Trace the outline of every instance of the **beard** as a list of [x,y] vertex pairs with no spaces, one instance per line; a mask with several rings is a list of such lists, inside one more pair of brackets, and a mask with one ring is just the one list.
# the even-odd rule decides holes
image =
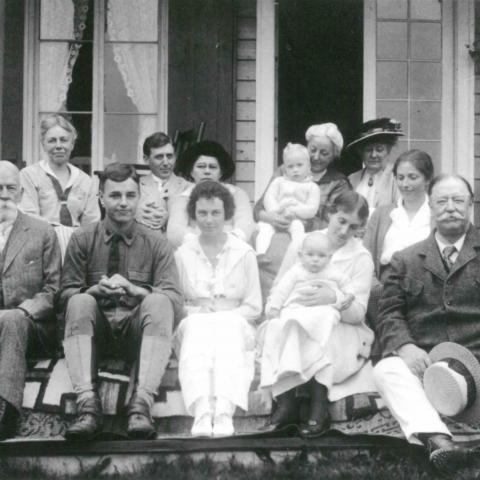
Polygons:
[[13,221],[16,217],[18,209],[16,203],[10,200],[2,201],[0,199],[0,222]]

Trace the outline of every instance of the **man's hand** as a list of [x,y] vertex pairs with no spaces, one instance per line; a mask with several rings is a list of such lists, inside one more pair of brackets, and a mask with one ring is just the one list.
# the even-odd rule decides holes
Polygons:
[[411,343],[407,343],[398,348],[397,352],[400,358],[402,358],[414,375],[421,379],[426,368],[431,364],[431,360],[426,351],[422,349]]
[[309,286],[298,290],[299,296],[297,300],[296,298],[296,302],[304,306],[314,306],[331,304],[335,303],[336,299],[336,295],[334,291],[328,287],[324,285],[318,285],[320,286],[313,287]]
[[126,290],[122,287],[113,285],[110,281],[107,276],[102,276],[102,277],[98,284],[91,287],[85,292],[92,295],[95,297],[101,297],[106,298],[114,296],[119,297],[126,294]]
[[123,295],[127,295],[131,297],[139,297],[142,299],[150,292],[146,289],[135,285],[121,275],[117,273],[108,279],[105,276],[105,282],[110,285],[111,288],[115,290],[119,289],[123,290]]
[[150,228],[155,229],[161,229],[166,223],[168,219],[168,211],[164,206],[160,205],[155,202],[149,202],[140,206],[140,215],[138,221],[143,224]]

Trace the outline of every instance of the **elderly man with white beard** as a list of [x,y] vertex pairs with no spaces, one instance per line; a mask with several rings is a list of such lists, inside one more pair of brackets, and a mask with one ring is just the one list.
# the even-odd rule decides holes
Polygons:
[[0,355],[0,440],[13,436],[16,429],[16,421],[22,403],[28,357],[51,354],[55,347],[55,318],[53,310],[55,296],[59,288],[61,263],[60,249],[54,229],[45,222],[20,212],[18,207],[23,191],[19,181],[19,171],[16,166],[7,161],[0,161]]

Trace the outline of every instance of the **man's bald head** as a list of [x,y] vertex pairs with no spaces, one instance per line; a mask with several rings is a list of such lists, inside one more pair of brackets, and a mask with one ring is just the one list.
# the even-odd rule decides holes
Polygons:
[[18,167],[14,164],[8,161],[4,160],[0,160],[0,179],[2,175],[8,174],[12,175],[16,177],[18,184],[19,182],[19,171]]

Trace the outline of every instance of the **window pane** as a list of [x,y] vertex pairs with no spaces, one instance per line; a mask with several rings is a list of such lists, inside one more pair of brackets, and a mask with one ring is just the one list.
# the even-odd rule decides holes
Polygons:
[[104,124],[104,165],[117,161],[129,163],[143,163],[142,147],[144,139],[156,130],[157,120],[156,116],[148,115],[105,115]]
[[153,114],[157,112],[157,59],[158,47],[154,44],[106,44],[105,49],[105,64],[104,87],[105,112],[120,113],[136,112]]
[[[72,163],[79,165],[87,163],[91,164],[91,126],[92,118],[91,114],[74,114],[62,113],[74,126],[77,130],[78,136],[73,150],[71,156]],[[44,152],[39,139],[38,140],[38,158],[42,159],[46,159],[46,156]],[[43,118],[47,117],[50,114],[42,113],[39,119],[39,125]]]
[[83,40],[91,40],[93,29],[93,0],[41,0],[40,27],[40,39]]
[[41,111],[49,111],[54,112],[64,108],[68,90],[72,79],[72,71],[78,58],[80,50],[84,48],[81,44],[65,42],[41,42],[40,47],[39,76],[39,103]]
[[158,37],[158,0],[108,0],[107,5],[107,41],[151,41],[156,42]]

